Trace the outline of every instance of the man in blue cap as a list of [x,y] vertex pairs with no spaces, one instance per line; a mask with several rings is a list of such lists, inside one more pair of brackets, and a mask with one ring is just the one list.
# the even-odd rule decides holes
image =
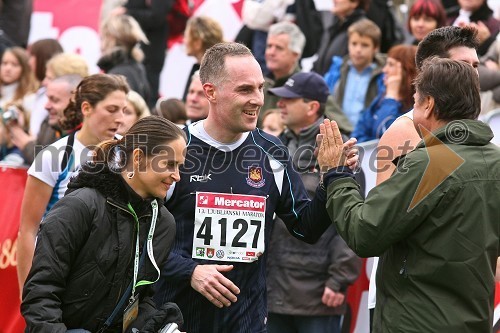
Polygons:
[[[270,94],[280,97],[277,105],[280,109],[283,122],[287,126],[287,130],[281,135],[283,141],[288,148],[291,156],[295,156],[298,148],[307,145],[314,148],[316,135],[319,133],[319,126],[323,121],[324,116],[325,104],[329,94],[329,90],[327,84],[321,76],[312,72],[300,72],[291,76],[283,86],[275,88],[269,89]],[[307,156],[302,156],[302,158],[310,161],[313,153],[314,149],[308,149]],[[294,160],[294,165],[301,169],[300,161]]]
[[[278,217],[272,232],[268,255],[268,275],[267,280],[268,302],[268,333],[291,332],[340,332],[340,319],[346,310],[345,296],[347,287],[355,281],[359,274],[361,266],[360,259],[348,248],[346,244],[336,233],[333,227],[328,228],[316,244],[310,245],[296,240],[289,234],[284,223]],[[329,90],[323,78],[319,74],[299,72],[290,77],[282,87],[269,89],[269,93],[279,97],[278,106],[287,129],[280,135],[280,139],[288,147],[294,165],[311,197],[313,196],[319,179],[314,151],[316,136],[319,132],[319,124],[323,123],[325,106],[329,94]],[[304,265],[304,263],[315,263],[312,265]]]

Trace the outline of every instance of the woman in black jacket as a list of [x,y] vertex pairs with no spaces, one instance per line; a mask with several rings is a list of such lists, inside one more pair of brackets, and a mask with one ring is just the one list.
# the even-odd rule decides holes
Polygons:
[[140,42],[149,43],[148,39],[135,19],[127,15],[111,16],[105,20],[101,28],[101,47],[102,55],[97,64],[102,71],[109,74],[119,74],[125,76],[131,89],[139,93],[147,102],[151,94],[151,89],[146,75],[146,71],[142,62],[144,58],[144,54],[139,45]]
[[[163,118],[150,116],[140,120],[119,140],[112,140],[101,143],[95,150],[93,161],[83,166],[82,171],[70,183],[66,195],[54,206],[45,219],[38,236],[33,264],[24,288],[21,310],[27,324],[27,332],[65,332],[69,329],[82,329],[92,332],[102,332],[102,327],[108,327],[104,332],[122,332],[123,320],[139,328],[156,312],[152,299],[152,284],[156,282],[166,261],[175,236],[175,221],[162,203],[170,186],[179,179],[179,167],[184,161],[185,135],[176,125]],[[138,315],[134,316],[130,309],[138,310]]]

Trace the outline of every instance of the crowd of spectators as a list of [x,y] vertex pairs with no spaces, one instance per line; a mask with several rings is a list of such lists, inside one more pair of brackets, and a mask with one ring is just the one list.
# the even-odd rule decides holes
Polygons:
[[[500,22],[486,0],[462,0],[443,2],[439,0],[415,0],[411,2],[405,23],[395,13],[394,5],[386,3],[381,7],[392,21],[392,38],[387,38],[387,25],[373,17],[373,8],[380,3],[363,0],[333,0],[331,12],[316,12],[313,0],[243,0],[243,27],[236,39],[250,48],[259,62],[265,79],[263,90],[264,99],[256,125],[263,131],[279,137],[287,147],[300,152],[304,134],[309,136],[306,144],[313,146],[320,124],[326,119],[335,119],[343,135],[356,137],[361,142],[380,139],[393,122],[413,108],[415,90],[414,83],[418,70],[415,59],[418,44],[433,30],[446,26],[471,27],[477,30],[479,63],[473,65],[478,69],[483,115],[500,106]],[[75,150],[84,150],[116,135],[124,135],[139,119],[152,115],[166,118],[182,128],[207,118],[210,106],[198,71],[205,51],[214,45],[225,41],[221,24],[209,16],[194,16],[187,20],[184,35],[185,53],[196,61],[186,78],[185,94],[179,98],[164,98],[159,95],[159,77],[166,54],[168,27],[167,14],[175,8],[175,0],[130,1],[104,1],[100,26],[101,56],[97,64],[102,72],[122,76],[89,76],[87,60],[78,55],[66,52],[56,39],[41,39],[27,46],[26,26],[15,33],[2,17],[4,8],[0,7],[0,163],[12,166],[31,166],[25,195],[31,203],[23,205],[19,243],[20,288],[24,284],[33,256],[34,241],[41,221],[51,208],[53,190],[59,199],[65,192],[59,188],[61,180],[67,184],[72,173],[65,173],[63,178],[42,173],[34,167],[40,149],[56,142],[64,146],[77,132]],[[317,301],[319,314],[345,315],[345,296],[349,286],[359,274],[358,262],[345,243],[331,231],[320,243],[331,248],[330,263],[323,262],[321,271],[312,270],[312,274],[322,274],[324,286]],[[127,97],[123,115],[109,115],[97,105],[108,100],[113,92]],[[280,330],[276,320],[289,320],[279,315],[302,314],[300,310],[281,313],[280,298],[273,293],[275,333]],[[284,268],[280,258],[274,254],[270,270],[300,269],[295,262]],[[285,242],[273,244],[283,248],[281,255],[293,253],[293,248],[299,244]],[[348,267],[353,271],[337,283],[334,277]],[[338,302],[319,301],[337,293],[343,297]],[[308,25],[296,10],[307,7]],[[313,92],[308,94],[308,89],[318,86],[324,94],[319,97]],[[308,171],[317,171],[314,158],[307,166]],[[309,58],[310,70],[303,61],[305,49]],[[281,276],[273,288],[283,287]],[[275,233],[287,233],[283,224]],[[310,32],[315,29],[323,31],[315,36]],[[338,258],[347,252],[349,259]],[[339,327],[340,319],[336,317],[335,325]],[[299,169],[299,162],[294,160],[294,166]],[[310,79],[317,83],[301,82]],[[62,164],[59,173],[65,172]]]

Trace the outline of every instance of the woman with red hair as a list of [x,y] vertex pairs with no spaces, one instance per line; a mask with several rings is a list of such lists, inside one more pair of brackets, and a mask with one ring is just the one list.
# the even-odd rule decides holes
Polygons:
[[416,45],[430,32],[435,29],[442,27],[446,25],[446,19],[447,19],[445,10],[440,0],[416,0],[410,9],[407,24],[407,30],[409,34],[405,44],[411,44]]
[[416,76],[415,54],[417,48],[413,45],[398,45],[393,47],[389,50],[386,64],[383,68],[385,89],[378,95],[367,109],[363,111],[359,120],[351,136],[357,138],[358,142],[363,142],[380,138],[387,128],[401,115],[408,111],[413,107],[414,101],[413,96],[415,92],[413,81]]

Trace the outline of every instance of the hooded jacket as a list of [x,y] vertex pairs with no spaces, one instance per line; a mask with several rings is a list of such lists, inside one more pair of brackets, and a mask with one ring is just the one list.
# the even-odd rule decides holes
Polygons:
[[130,87],[130,88],[138,93],[147,101],[151,94],[151,89],[148,82],[145,69],[142,63],[138,62],[124,49],[118,47],[100,58],[97,64],[101,70],[108,74],[116,74],[125,76]]
[[[69,185],[66,194],[52,209],[45,218],[38,236],[32,268],[26,282],[23,292],[22,313],[26,321],[28,332],[64,332],[68,329],[82,328],[94,332],[98,330],[114,310],[122,295],[132,281],[137,230],[139,233],[139,247],[141,254],[150,228],[152,215],[151,201],[156,200],[158,204],[158,216],[153,236],[153,256],[159,268],[165,264],[175,236],[175,223],[173,217],[162,204],[161,199],[148,199],[144,200],[135,193],[118,174],[112,172],[101,164],[86,164],[78,175]],[[136,288],[136,295],[139,294],[139,317],[150,316],[155,308],[150,298],[152,294],[152,283]],[[158,278],[158,274],[147,254],[138,272],[138,281],[143,280],[154,282]],[[121,332],[123,311],[121,308],[112,325],[106,332]],[[127,203],[131,204],[138,217],[139,229],[133,215],[127,207]]]
[[[494,280],[497,258],[500,254],[500,207],[497,202],[500,191],[500,148],[490,142],[493,135],[488,125],[478,121],[464,119],[450,122],[447,126],[435,131],[433,139],[420,142],[414,150],[400,160],[397,171],[390,178],[371,190],[365,201],[359,196],[356,184],[345,172],[329,171],[325,177],[328,188],[327,209],[340,234],[357,254],[363,257],[380,256],[376,279],[377,285],[377,302],[372,332],[491,332],[493,319]],[[453,132],[461,135],[449,135]]]

